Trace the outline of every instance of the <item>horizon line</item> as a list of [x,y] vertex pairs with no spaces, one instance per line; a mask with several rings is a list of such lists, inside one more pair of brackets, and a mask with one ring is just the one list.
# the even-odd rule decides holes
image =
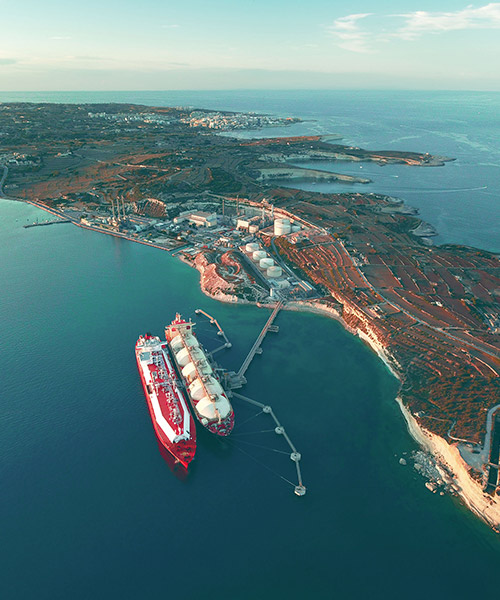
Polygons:
[[30,94],[39,93],[151,93],[200,92],[248,92],[261,91],[294,92],[337,91],[359,91],[382,92],[449,92],[500,93],[500,89],[478,89],[456,88],[402,88],[352,87],[313,87],[309,88],[291,87],[274,87],[270,88],[264,87],[239,87],[237,88],[187,88],[165,89],[107,89],[103,90],[95,89],[66,89],[12,90],[0,90],[0,94],[21,94],[26,93]]

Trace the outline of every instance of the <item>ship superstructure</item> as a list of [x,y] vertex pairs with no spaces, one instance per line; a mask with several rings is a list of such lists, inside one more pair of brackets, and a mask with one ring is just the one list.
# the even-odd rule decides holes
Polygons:
[[175,320],[165,329],[166,339],[180,375],[184,382],[188,397],[190,401],[195,415],[201,424],[211,432],[220,436],[227,436],[232,431],[234,424],[234,413],[226,393],[206,357],[204,350],[193,331],[194,324],[191,320],[187,322],[177,313]]
[[187,468],[196,453],[196,431],[194,422],[183,394],[179,387],[179,383],[174,366],[168,352],[167,344],[157,337],[147,334],[138,338],[135,349],[137,363],[154,428],[160,442],[180,464]]

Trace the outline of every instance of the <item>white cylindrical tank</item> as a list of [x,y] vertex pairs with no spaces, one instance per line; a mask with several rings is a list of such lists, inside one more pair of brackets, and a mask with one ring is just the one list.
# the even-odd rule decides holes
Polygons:
[[260,268],[265,269],[272,267],[274,264],[274,260],[271,258],[267,257],[260,260],[259,263]]
[[277,235],[282,235],[287,234],[291,232],[291,224],[289,219],[283,218],[277,218],[274,222],[274,234]]
[[279,289],[285,289],[291,286],[288,280],[284,279],[277,282],[277,284]]
[[281,276],[282,276],[282,268],[278,266],[270,266],[267,270],[267,276],[271,278],[277,278]]
[[247,253],[252,253],[258,250],[260,245],[254,242],[251,242],[246,244],[245,249]]
[[261,260],[262,259],[267,257],[267,253],[265,251],[261,250],[258,250],[253,252],[252,257],[253,261],[257,262]]

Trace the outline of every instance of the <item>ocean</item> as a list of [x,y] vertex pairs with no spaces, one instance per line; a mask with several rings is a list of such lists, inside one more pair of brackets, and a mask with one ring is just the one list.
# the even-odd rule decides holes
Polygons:
[[[270,334],[248,371],[244,394],[272,406],[302,456],[301,465],[307,493],[302,499],[292,494],[297,475],[282,438],[274,433],[270,417],[235,399],[236,424],[233,436],[224,442],[199,433],[197,458],[187,479],[177,478],[159,452],[135,363],[134,344],[140,332],[160,333],[177,311],[195,318],[200,339],[211,350],[221,343],[212,326],[193,311],[200,307],[218,319],[234,346],[216,355],[222,366],[237,369],[267,318],[268,312],[251,306],[221,304],[201,294],[198,273],[165,252],[63,224],[56,226],[25,229],[21,226],[45,214],[29,205],[2,200],[0,204],[0,261],[1,267],[0,332],[4,350],[0,368],[2,431],[0,443],[1,500],[0,597],[18,599],[157,598],[179,596],[187,599],[366,598],[427,598],[460,597],[497,592],[500,538],[453,497],[431,494],[412,465],[411,454],[417,449],[394,399],[398,385],[375,354],[331,319],[306,313],[282,312],[278,315],[279,334]],[[458,158],[441,168],[382,167],[363,165],[362,173],[374,174],[369,189],[403,197],[440,231],[438,242],[469,244],[498,252],[499,152],[498,148],[500,94],[344,92],[287,92],[111,93],[0,94],[0,101],[136,102],[152,105],[179,105],[285,114],[305,118],[304,122],[283,131],[289,136],[308,132],[341,133],[347,143],[364,147],[427,151]],[[358,167],[346,164],[343,172],[358,172]],[[283,134],[275,129],[257,135]]]

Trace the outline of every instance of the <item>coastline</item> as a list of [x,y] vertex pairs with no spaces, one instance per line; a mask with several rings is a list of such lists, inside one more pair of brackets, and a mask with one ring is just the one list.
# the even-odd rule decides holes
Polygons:
[[[439,466],[444,467],[445,471],[449,473],[454,489],[468,508],[498,533],[500,528],[500,496],[489,497],[484,494],[480,484],[469,475],[469,467],[461,456],[456,444],[449,444],[445,439],[430,432],[419,424],[398,395],[395,399],[398,404],[407,424],[408,430],[413,439],[432,455]],[[379,356],[393,376],[401,382],[401,376],[390,362],[392,358],[383,345],[360,330],[355,330],[347,324],[337,312],[326,307],[318,307],[314,301],[312,307],[305,303],[295,302],[296,310],[306,310],[333,318],[341,323],[347,331],[359,337]],[[294,306],[289,309],[294,310]]]
[[[149,241],[133,237],[126,234],[87,225],[86,225],[71,218],[67,221],[80,228],[125,240],[137,243],[168,252],[172,254],[178,251],[180,248],[173,248],[171,249]],[[0,200],[6,200],[16,202],[22,202],[33,206],[61,219],[66,219],[68,218],[57,210],[35,201],[27,200],[20,200],[12,198],[0,197]]]
[[423,447],[434,456],[438,463],[450,473],[454,489],[469,509],[484,521],[498,533],[500,526],[500,496],[490,497],[484,494],[479,483],[469,475],[467,465],[462,458],[456,445],[449,444],[446,440],[430,432],[419,424],[398,396],[396,399],[405,419],[410,435]]
[[260,175],[257,181],[265,182],[277,179],[288,179],[294,181],[312,180],[321,181],[341,181],[345,183],[353,183],[366,184],[371,183],[370,179],[315,169],[304,168],[300,167],[286,165],[288,166],[268,166],[259,168]]
[[[484,495],[480,484],[469,475],[468,466],[462,458],[456,445],[449,444],[445,439],[430,432],[420,425],[403,403],[399,395],[396,399],[407,423],[409,434],[447,471],[452,473],[451,479],[455,490],[462,499],[467,507],[497,532],[500,528],[500,496],[492,497]],[[376,332],[370,330],[370,335],[358,328],[351,327],[335,309],[324,305],[317,301],[298,301],[289,303],[284,309],[288,310],[305,311],[323,315],[338,320],[348,332],[359,337],[379,356],[394,377],[401,381],[401,377],[395,365],[396,361],[381,342],[377,338]],[[217,294],[212,293],[205,287],[203,279],[204,269],[196,264],[186,260],[179,255],[180,259],[190,266],[197,269],[200,274],[200,289],[208,297],[224,303],[260,305],[254,301],[240,299],[236,295],[226,294],[219,290]],[[160,249],[169,251],[168,249],[148,242],[81,224],[73,221],[78,227],[132,241]],[[33,201],[24,201],[57,217],[62,217],[57,211]],[[2,198],[8,200],[13,200],[9,198]]]
[[[395,399],[399,406],[407,425],[408,431],[413,439],[426,451],[433,456],[439,469],[443,474],[443,478],[448,478],[453,489],[467,507],[496,532],[500,534],[500,496],[488,496],[484,494],[481,485],[470,476],[468,466],[461,456],[456,444],[450,444],[443,438],[430,432],[417,422],[398,394]],[[346,331],[358,337],[368,345],[383,362],[389,371],[400,383],[401,375],[395,366],[395,360],[384,345],[377,339],[375,334],[371,336],[359,329],[352,328],[333,307],[328,307],[317,301],[293,301],[284,306],[284,310],[319,314],[338,321]],[[207,296],[225,303],[248,304],[261,307],[259,303],[240,299],[235,296],[221,293],[215,294],[210,293],[202,283],[202,271],[194,264],[187,261],[182,261],[200,272],[200,290]]]
[[[498,533],[500,528],[500,496],[489,497],[484,494],[480,484],[469,475],[469,467],[461,456],[456,444],[449,444],[445,439],[430,432],[419,424],[398,395],[395,399],[398,404],[407,424],[408,430],[413,439],[432,455],[440,467],[444,467],[445,471],[449,473],[454,489],[468,508]],[[302,303],[296,302],[297,307],[290,307],[291,310],[306,310],[333,318],[341,323],[348,332],[358,336],[373,350],[384,363],[393,376],[401,382],[401,376],[391,363],[392,358],[383,345],[360,330],[355,330],[347,324],[335,310],[317,306],[317,303]]]
[[[20,198],[1,205],[5,290],[1,309],[4,345],[10,349],[4,359],[3,511],[5,515],[3,587],[17,598],[73,594],[76,600],[97,596],[148,596],[157,600],[167,593],[216,600],[294,600],[335,595],[340,599],[433,600],[499,593],[500,535],[458,495],[454,482],[410,429],[398,396],[419,425],[454,445],[452,434],[484,445],[456,445],[481,488],[481,465],[500,441],[500,408],[486,426],[474,426],[500,398],[480,388],[493,374],[482,352],[460,353],[460,342],[440,343],[426,324],[415,324],[399,307],[416,316],[442,313],[434,301],[454,296],[455,317],[471,314],[470,343],[500,343],[461,294],[448,295],[447,281],[459,289],[466,273],[499,274],[483,251],[500,251],[495,212],[500,222],[500,119],[500,94],[479,91],[308,89],[306,78],[319,79],[315,72],[298,77],[304,89],[42,92],[4,94],[10,103],[74,103],[111,113],[78,136],[69,135],[73,122],[47,104],[47,124],[64,143],[54,143],[54,152],[82,151],[84,158],[48,156],[44,170],[21,176],[9,171],[5,193]],[[420,150],[457,156],[457,162],[433,170],[372,163],[309,162],[296,165],[369,176],[374,184],[256,182],[255,173],[231,169],[255,154],[252,146],[238,153],[217,131],[202,130],[193,145],[172,128],[111,118],[130,101],[169,119],[168,106],[227,108],[304,116],[312,121],[285,128],[230,132],[243,140],[340,130],[348,143],[370,148]],[[195,323],[195,332],[231,393],[237,428],[224,441],[203,430],[188,474],[155,439],[132,346],[141,332],[160,334],[177,312]],[[22,228],[25,223],[61,220],[18,199],[38,197],[53,207],[97,226],[130,234],[142,238],[166,247],[179,243],[179,250],[163,252],[69,226]],[[312,10],[303,5],[245,13],[257,23],[253,35],[287,46],[283,31],[301,12],[311,20]],[[495,34],[461,31],[402,42],[410,59],[401,71],[408,71],[436,50],[433,67],[437,73],[444,46],[464,36]],[[200,274],[172,257],[192,259],[202,251],[229,283],[247,278],[255,283],[226,289],[206,283],[215,296],[200,287]],[[342,307],[340,294],[365,314],[378,339],[400,363],[401,383],[368,340],[354,338],[357,327],[373,335]],[[248,382],[238,389],[237,375],[279,299],[311,302],[310,306],[283,306],[244,375]],[[269,405],[298,450],[306,497],[295,496],[296,464],[272,417],[240,396]],[[2,142],[45,143],[29,113]],[[173,223],[177,211],[216,213],[218,226],[207,228]],[[162,36],[167,43],[185,39],[189,24],[164,11]],[[375,15],[355,22],[361,32],[403,23],[382,6]],[[137,5],[128,16],[101,11],[101,29],[107,18],[134,37],[133,12],[146,23],[147,14]],[[434,225],[439,233],[430,252],[410,231],[420,218]],[[201,35],[211,35],[230,20],[240,29],[234,9],[224,24],[211,6],[199,7],[208,14]],[[443,369],[446,355],[472,373],[478,410],[463,378]],[[255,242],[282,271],[275,283],[252,253]],[[293,235],[273,237],[272,204],[278,218],[290,218]],[[324,31],[316,30],[320,48],[295,48],[296,56],[309,52],[328,63]],[[384,214],[395,207],[391,194],[420,209],[417,214]],[[335,49],[339,53],[380,69],[380,54],[361,56]],[[170,173],[150,168],[114,166],[115,161],[185,171],[170,182]],[[207,186],[201,181],[203,165],[221,166]],[[237,232],[238,216],[266,232]],[[126,216],[120,225],[115,194],[124,196]],[[243,179],[241,194],[225,178],[226,171]],[[361,85],[385,86],[380,78],[367,74]],[[233,347],[227,347],[208,315],[218,322]],[[274,36],[265,29],[269,17],[280,19]],[[213,552],[219,546],[220,578],[214,571]],[[74,41],[49,42],[56,53]],[[338,262],[322,260],[323,247],[338,258]],[[480,53],[480,48],[461,48],[462,57]],[[266,83],[282,75],[254,74]],[[207,78],[212,85],[226,78],[215,73]],[[444,331],[464,338],[468,328]],[[357,265],[375,291],[358,279]],[[288,240],[301,250],[287,256]],[[326,67],[343,69],[341,56]],[[469,255],[477,267],[459,267]],[[201,77],[187,68],[196,88]],[[466,299],[479,298],[466,284]],[[86,191],[106,192],[100,201]],[[340,8],[335,17],[358,11]],[[37,195],[28,191],[40,179]],[[6,65],[6,73],[23,67]]]

